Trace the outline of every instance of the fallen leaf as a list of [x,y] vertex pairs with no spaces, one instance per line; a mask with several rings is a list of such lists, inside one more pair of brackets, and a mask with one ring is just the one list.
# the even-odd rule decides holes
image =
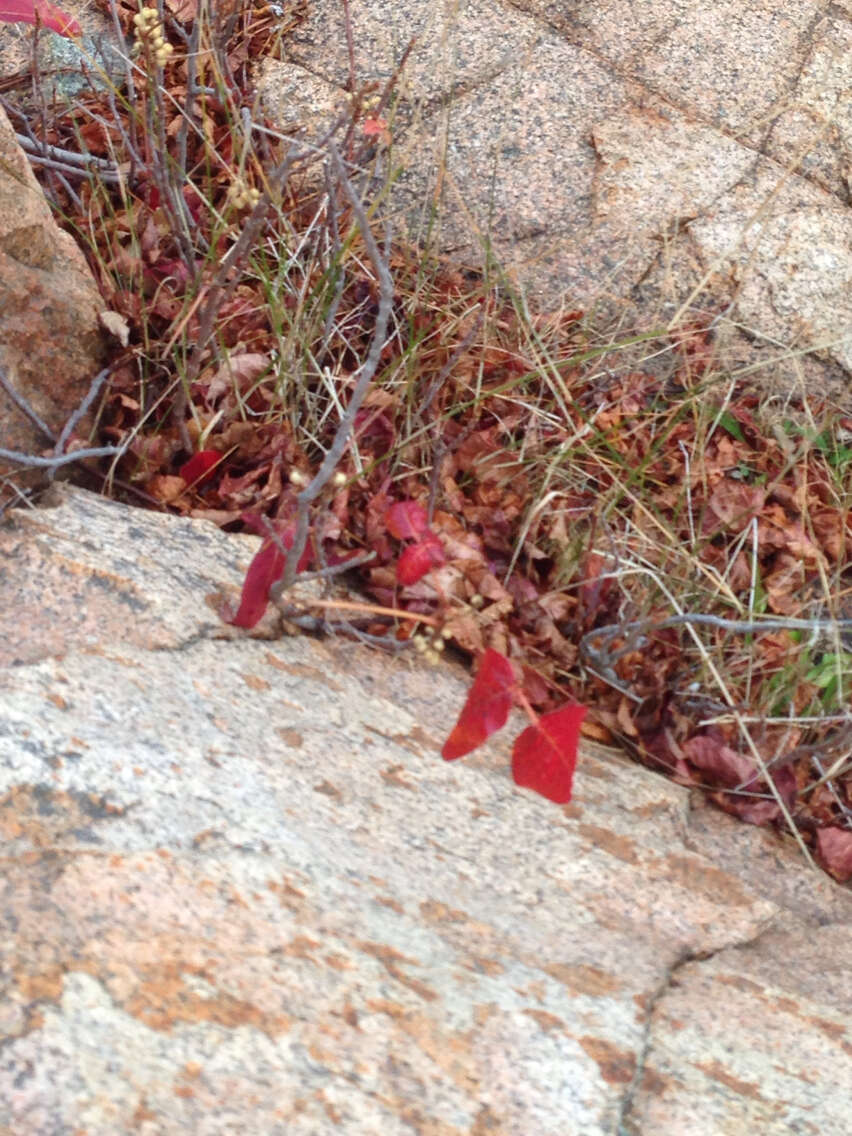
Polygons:
[[185,481],[182,476],[166,475],[155,475],[146,483],[146,491],[158,500],[167,504],[172,503],[177,500],[186,489]]
[[708,516],[705,527],[708,531],[716,531],[721,525],[733,532],[740,532],[753,517],[759,514],[766,500],[766,492],[765,488],[746,485],[725,477],[715,488],[708,502],[708,507],[718,519],[720,526],[713,525]]
[[182,22],[187,23],[193,21],[197,18],[198,10],[198,0],[165,0],[166,7],[171,11],[174,16]]
[[270,368],[270,358],[264,353],[243,352],[230,354],[210,379],[206,391],[207,400],[211,403],[236,386],[242,390]]
[[222,461],[223,456],[220,452],[211,450],[204,450],[198,452],[179,468],[179,474],[189,486],[196,486],[208,481],[215,467]]
[[444,564],[446,559],[440,539],[428,529],[422,539],[404,549],[398,560],[396,573],[398,582],[404,586],[414,584],[433,568]]
[[683,754],[693,766],[707,774],[715,781],[727,787],[745,786],[753,782],[757,775],[757,770],[753,761],[727,746],[720,740],[708,735],[700,735],[689,739],[682,747]]
[[418,501],[408,500],[395,503],[387,509],[385,516],[385,524],[389,533],[398,540],[416,539],[420,537],[427,528],[428,519],[426,510]]
[[110,310],[105,310],[98,313],[98,318],[102,327],[119,341],[123,347],[127,347],[129,340],[129,327],[127,322],[123,315],[118,312]]
[[817,830],[817,851],[820,861],[829,873],[839,882],[844,883],[852,878],[852,831],[836,826],[830,826]]

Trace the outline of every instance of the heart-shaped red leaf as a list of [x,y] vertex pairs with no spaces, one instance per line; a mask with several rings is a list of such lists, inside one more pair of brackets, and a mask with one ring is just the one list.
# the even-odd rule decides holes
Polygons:
[[515,783],[521,787],[528,788],[558,804],[570,802],[581,726],[587,712],[585,706],[572,704],[542,716],[537,723],[526,728],[516,740],[513,749],[512,770]]
[[428,519],[426,510],[419,502],[412,500],[404,500],[389,507],[385,515],[385,522],[388,532],[394,537],[399,540],[417,539],[426,530]]
[[433,568],[442,565],[446,559],[443,547],[438,537],[427,528],[425,535],[416,543],[405,548],[398,559],[396,573],[398,582],[404,586],[415,583]]
[[455,760],[474,750],[492,734],[504,726],[511,708],[516,683],[513,668],[508,659],[494,649],[488,648],[483,654],[479,669],[455,727],[443,747],[442,754],[445,760]]

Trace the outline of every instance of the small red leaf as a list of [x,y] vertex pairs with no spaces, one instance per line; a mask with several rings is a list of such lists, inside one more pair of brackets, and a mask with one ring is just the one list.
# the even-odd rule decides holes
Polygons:
[[455,760],[474,750],[492,734],[504,726],[511,708],[515,683],[514,671],[508,659],[494,649],[488,648],[483,654],[479,669],[457,722],[442,750],[444,760]]
[[405,548],[398,559],[396,573],[398,582],[404,586],[414,584],[433,568],[444,564],[446,559],[443,547],[437,536],[428,529],[425,535],[416,543]]
[[68,38],[80,37],[83,33],[80,25],[74,18],[46,0],[0,0],[0,22],[22,22],[35,25],[38,19],[44,27]]
[[557,804],[570,802],[581,726],[587,711],[583,705],[569,705],[540,717],[537,723],[526,728],[516,740],[513,749],[512,771],[515,784],[531,789]]
[[[243,584],[240,606],[232,618],[225,617],[225,622],[244,628],[254,627],[262,617],[268,604],[270,588],[282,576],[285,565],[285,558],[280,548],[272,539],[266,538],[250,564]],[[290,526],[278,535],[283,547],[289,550],[292,546],[294,535],[294,526]],[[302,571],[311,559],[307,547],[299,559],[298,570]],[[243,521],[258,520],[248,514],[243,517]]]
[[427,513],[425,509],[418,501],[407,500],[393,504],[385,513],[385,522],[388,532],[397,539],[416,539],[421,536],[426,529],[428,521]]
[[223,455],[219,451],[204,450],[196,453],[185,463],[179,468],[179,474],[188,485],[200,485],[209,479],[213,470],[223,459]]

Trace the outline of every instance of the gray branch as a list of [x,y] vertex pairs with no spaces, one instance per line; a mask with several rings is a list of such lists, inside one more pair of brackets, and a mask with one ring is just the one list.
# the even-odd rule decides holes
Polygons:
[[[270,590],[270,598],[276,600],[292,585],[296,577],[298,564],[306,546],[310,526],[311,506],[330,480],[350,440],[356,417],[375,375],[386,339],[394,292],[393,283],[386,252],[383,256],[372,232],[363,204],[353,188],[336,145],[329,139],[327,146],[337,175],[349,201],[379,283],[379,303],[376,321],[368,353],[346,409],[342,416],[332,443],[313,479],[297,498],[297,518],[293,544],[289,552],[281,580]],[[386,246],[390,235],[386,232]]]

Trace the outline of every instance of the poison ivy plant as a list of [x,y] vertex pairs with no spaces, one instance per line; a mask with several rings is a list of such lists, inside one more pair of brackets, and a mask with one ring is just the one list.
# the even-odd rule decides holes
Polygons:
[[558,804],[570,802],[580,732],[587,708],[578,704],[570,704],[541,716],[534,713],[516,680],[510,660],[490,647],[483,654],[478,672],[457,722],[442,750],[444,760],[454,760],[471,752],[505,725],[513,702],[519,702],[532,722],[516,739],[513,748],[512,766],[513,780],[521,787],[530,789]]

